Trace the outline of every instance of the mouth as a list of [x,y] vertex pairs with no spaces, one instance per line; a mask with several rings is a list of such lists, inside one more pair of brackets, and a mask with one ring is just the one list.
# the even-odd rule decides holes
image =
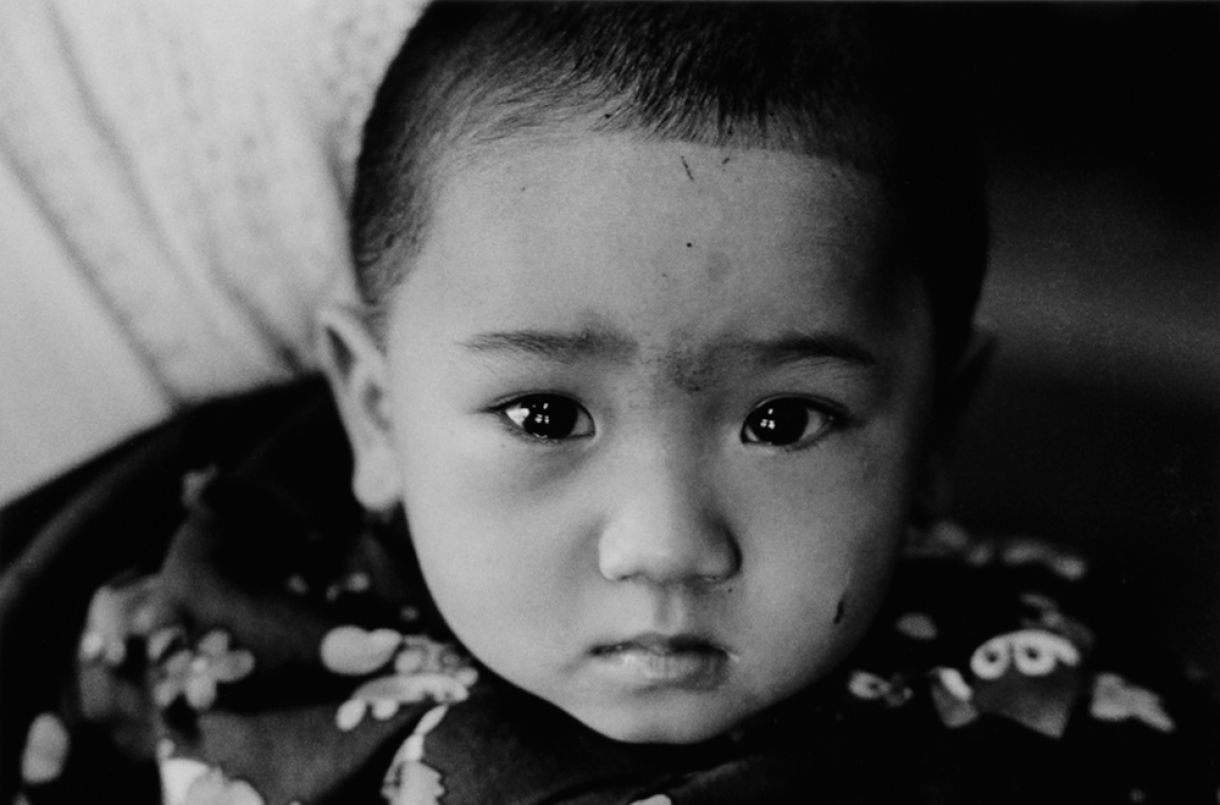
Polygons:
[[663,635],[655,633],[645,633],[618,642],[596,645],[590,652],[596,664],[613,677],[632,686],[650,688],[708,689],[722,682],[730,655],[725,649],[704,638],[694,635]]

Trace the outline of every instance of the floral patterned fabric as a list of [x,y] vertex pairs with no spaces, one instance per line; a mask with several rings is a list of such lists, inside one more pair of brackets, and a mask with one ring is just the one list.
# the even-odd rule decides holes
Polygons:
[[1084,558],[1034,539],[980,539],[947,522],[913,533],[886,604],[864,642],[832,676],[717,740],[691,747],[630,746],[601,738],[554,708],[507,685],[465,653],[428,601],[401,518],[368,519],[348,496],[349,459],[336,417],[319,384],[308,384],[206,410],[144,436],[71,479],[0,514],[0,542],[7,560],[0,584],[0,648],[4,653],[3,772],[3,800],[24,803],[96,801],[185,805],[267,805],[287,803],[614,803],[644,805],[733,802],[1209,802],[1220,799],[1220,739],[1214,705],[1145,642],[1135,639],[1118,609],[1121,598]]

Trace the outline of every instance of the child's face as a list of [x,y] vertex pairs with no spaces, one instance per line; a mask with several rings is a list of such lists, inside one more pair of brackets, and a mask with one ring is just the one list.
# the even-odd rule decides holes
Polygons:
[[403,501],[425,578],[443,615],[463,643],[492,670],[612,738],[641,742],[689,742],[712,737],[809,684],[842,658],[871,618],[907,520],[931,408],[931,326],[920,284],[909,272],[881,269],[890,240],[883,198],[873,180],[824,160],[781,153],[591,135],[540,147],[511,146],[457,171],[442,187],[423,252],[392,300],[384,356],[365,342],[341,392],[356,419],[357,491],[368,506]]

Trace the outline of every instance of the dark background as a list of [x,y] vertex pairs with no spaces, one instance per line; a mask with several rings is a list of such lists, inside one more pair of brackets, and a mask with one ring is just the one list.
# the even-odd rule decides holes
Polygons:
[[1220,162],[1220,3],[963,4],[944,9],[962,50],[963,70],[977,93],[991,171],[992,267],[981,310],[982,321],[998,338],[993,368],[966,422],[954,472],[956,516],[975,528],[1028,532],[1083,546],[1120,578],[1123,599],[1132,603],[1138,622],[1211,677],[1210,686],[1220,700]]

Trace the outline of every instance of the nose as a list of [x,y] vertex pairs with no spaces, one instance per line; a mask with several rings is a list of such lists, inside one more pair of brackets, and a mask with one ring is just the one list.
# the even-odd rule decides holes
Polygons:
[[631,580],[659,585],[699,584],[710,585],[728,580],[739,572],[741,565],[740,547],[729,525],[721,515],[714,491],[701,477],[697,468],[662,459],[654,462],[655,471],[637,465],[627,469],[627,482],[619,487],[599,535],[598,556],[600,574],[609,581]]

